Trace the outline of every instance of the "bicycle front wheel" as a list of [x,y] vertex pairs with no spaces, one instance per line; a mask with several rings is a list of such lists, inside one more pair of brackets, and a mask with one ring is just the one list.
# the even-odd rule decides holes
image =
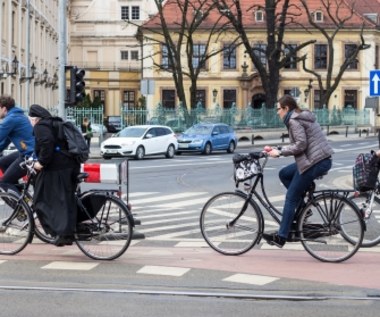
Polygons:
[[80,198],[83,203],[82,207],[86,208],[86,212],[82,210],[82,220],[77,226],[77,232],[75,235],[76,243],[81,251],[90,258],[98,260],[112,260],[121,256],[127,249],[131,241],[132,233],[132,224],[131,222],[132,216],[127,206],[117,197],[105,194],[94,192]]
[[[371,247],[375,246],[380,243],[380,199],[375,195],[373,202],[372,207],[368,212],[367,210],[369,207],[371,195],[372,191],[367,193],[362,193],[349,197],[357,206],[362,214],[365,225],[364,237],[362,243],[362,247]],[[348,236],[349,241],[352,241],[350,237]]]
[[[363,237],[363,231],[364,229],[362,219],[359,210],[350,200],[339,194],[327,192],[318,196],[304,208],[298,220],[298,225],[301,241],[305,249],[310,255],[319,260],[325,262],[341,262],[346,260],[353,256],[360,248]],[[353,243],[349,242],[346,237],[348,235],[355,238]]]
[[24,249],[28,243],[32,240],[33,229],[33,221],[31,217],[31,213],[27,205],[15,195],[5,192],[0,192],[0,254],[5,254],[12,255],[17,253]]
[[[209,246],[218,252],[225,255],[239,255],[244,253],[251,249],[257,242],[261,234],[263,226],[261,212],[258,206],[250,199],[247,203],[245,195],[234,192],[226,192],[218,194],[210,199],[203,208],[200,218],[200,227],[202,235]],[[243,205],[247,207],[239,218],[237,217],[243,209]]]

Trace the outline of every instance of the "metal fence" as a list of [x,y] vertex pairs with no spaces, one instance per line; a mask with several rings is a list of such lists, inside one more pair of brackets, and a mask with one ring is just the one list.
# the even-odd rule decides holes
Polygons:
[[[230,109],[224,109],[217,105],[215,107],[205,109],[200,103],[194,108],[185,112],[183,108],[178,106],[174,109],[166,109],[159,104],[153,111],[134,109],[121,109],[120,120],[122,127],[144,124],[160,124],[169,126],[176,132],[181,132],[193,125],[200,122],[220,122],[228,124],[237,129],[246,128],[260,129],[279,128],[283,128],[284,124],[279,118],[275,108],[270,108],[262,107],[258,109],[254,109],[250,106],[243,108],[238,108],[234,103]],[[318,122],[323,126],[347,126],[370,125],[373,120],[373,113],[370,109],[360,110],[356,110],[351,107],[347,107],[342,110],[335,107],[331,111],[325,108],[314,110]],[[81,123],[84,117],[88,117],[92,123],[104,124],[103,108],[66,108],[67,120],[72,120],[77,126]]]

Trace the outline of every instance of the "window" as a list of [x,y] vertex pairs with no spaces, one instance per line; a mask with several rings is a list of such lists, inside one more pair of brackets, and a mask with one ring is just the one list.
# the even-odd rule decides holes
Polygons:
[[323,95],[321,97],[321,91],[319,90],[314,90],[314,109],[321,109],[323,108],[323,104],[322,106],[321,102]]
[[132,20],[140,20],[140,7],[138,6],[132,6],[131,11],[132,9],[131,16]]
[[227,89],[223,90],[223,108],[226,109],[231,108],[233,103],[236,103],[236,96],[237,94],[235,89]]
[[[133,7],[125,6],[121,6],[121,19],[124,20],[130,20],[128,19],[135,20],[140,20],[140,7],[138,6],[131,6]],[[131,13],[130,11],[131,9]]]
[[317,69],[326,69],[327,67],[327,45],[325,44],[316,44],[314,47],[314,68]]
[[204,69],[205,67],[205,62],[206,46],[203,44],[194,44],[193,49],[193,54],[192,63],[194,68],[199,68]]
[[95,99],[98,99],[101,103],[104,109],[105,107],[105,91],[103,90],[94,90],[93,93],[93,98],[95,102]]
[[169,47],[165,44],[163,44],[162,46],[161,53],[162,51],[161,66],[162,68],[167,69],[172,68],[172,66],[169,57]]
[[253,49],[253,53],[260,59],[262,64],[263,64],[265,67],[267,63],[266,52],[267,45],[266,44],[262,44],[258,43],[260,44],[254,44]]
[[236,46],[232,46],[229,44],[224,44],[223,53],[223,68],[226,69],[236,69]]
[[175,109],[175,90],[162,90],[162,106],[167,109]]
[[201,104],[203,108],[205,107],[206,97],[206,90],[197,90],[196,95],[196,104],[191,106],[193,107],[191,108],[195,108],[198,104],[199,103]]
[[121,60],[128,60],[129,58],[129,52],[127,51],[121,51]]
[[255,12],[255,18],[256,22],[264,22],[264,12],[262,10],[258,10],[256,11]]
[[129,6],[122,6],[121,9],[121,19],[124,20],[129,20]]
[[357,109],[357,90],[345,90],[344,95],[344,105],[345,109],[346,107],[350,106],[355,109]]
[[131,60],[138,60],[139,58],[139,54],[137,53],[140,53],[136,50],[132,50],[134,51],[131,51]]
[[301,92],[300,91],[298,87],[294,87],[290,89],[285,89],[284,92],[284,94],[290,95],[295,98],[299,98]]
[[323,12],[321,11],[318,11],[314,12],[314,22],[323,22],[324,16],[323,17]]
[[[345,47],[345,56],[346,60],[350,58],[355,55],[355,51],[357,50],[357,45],[355,44],[346,44]],[[358,59],[356,58],[348,65],[348,69],[357,69],[358,67]]]
[[123,92],[123,109],[126,110],[134,109],[135,105],[135,101],[136,97],[135,91],[131,91],[128,90],[124,91]]
[[285,46],[284,52],[289,58],[285,66],[285,69],[297,69],[297,64],[296,60],[297,56],[296,50],[297,46],[296,44],[289,44]]

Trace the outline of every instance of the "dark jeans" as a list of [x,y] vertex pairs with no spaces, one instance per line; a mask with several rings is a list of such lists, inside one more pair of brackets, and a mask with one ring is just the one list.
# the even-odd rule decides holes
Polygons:
[[283,209],[283,216],[280,224],[279,235],[280,236],[286,239],[288,236],[294,217],[295,211],[301,201],[303,193],[308,189],[316,178],[325,174],[328,172],[332,165],[332,160],[328,158],[317,163],[302,174],[299,174],[296,163],[291,164],[280,170],[279,177],[281,181],[287,189],[284,208]]
[[8,188],[12,188],[14,190],[18,191],[13,185],[18,183],[18,180],[27,174],[27,170],[20,167],[20,163],[23,162],[24,158],[18,151],[5,156],[0,158],[0,169],[3,173],[3,175],[0,179],[0,184],[6,184]]

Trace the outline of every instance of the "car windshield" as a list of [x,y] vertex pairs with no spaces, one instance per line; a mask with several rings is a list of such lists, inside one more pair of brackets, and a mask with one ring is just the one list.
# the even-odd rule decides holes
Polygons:
[[185,131],[185,134],[204,134],[202,135],[210,134],[212,130],[212,127],[210,126],[194,126]]
[[133,138],[141,137],[144,133],[146,130],[146,128],[134,127],[129,127],[119,132],[118,137],[135,137]]

